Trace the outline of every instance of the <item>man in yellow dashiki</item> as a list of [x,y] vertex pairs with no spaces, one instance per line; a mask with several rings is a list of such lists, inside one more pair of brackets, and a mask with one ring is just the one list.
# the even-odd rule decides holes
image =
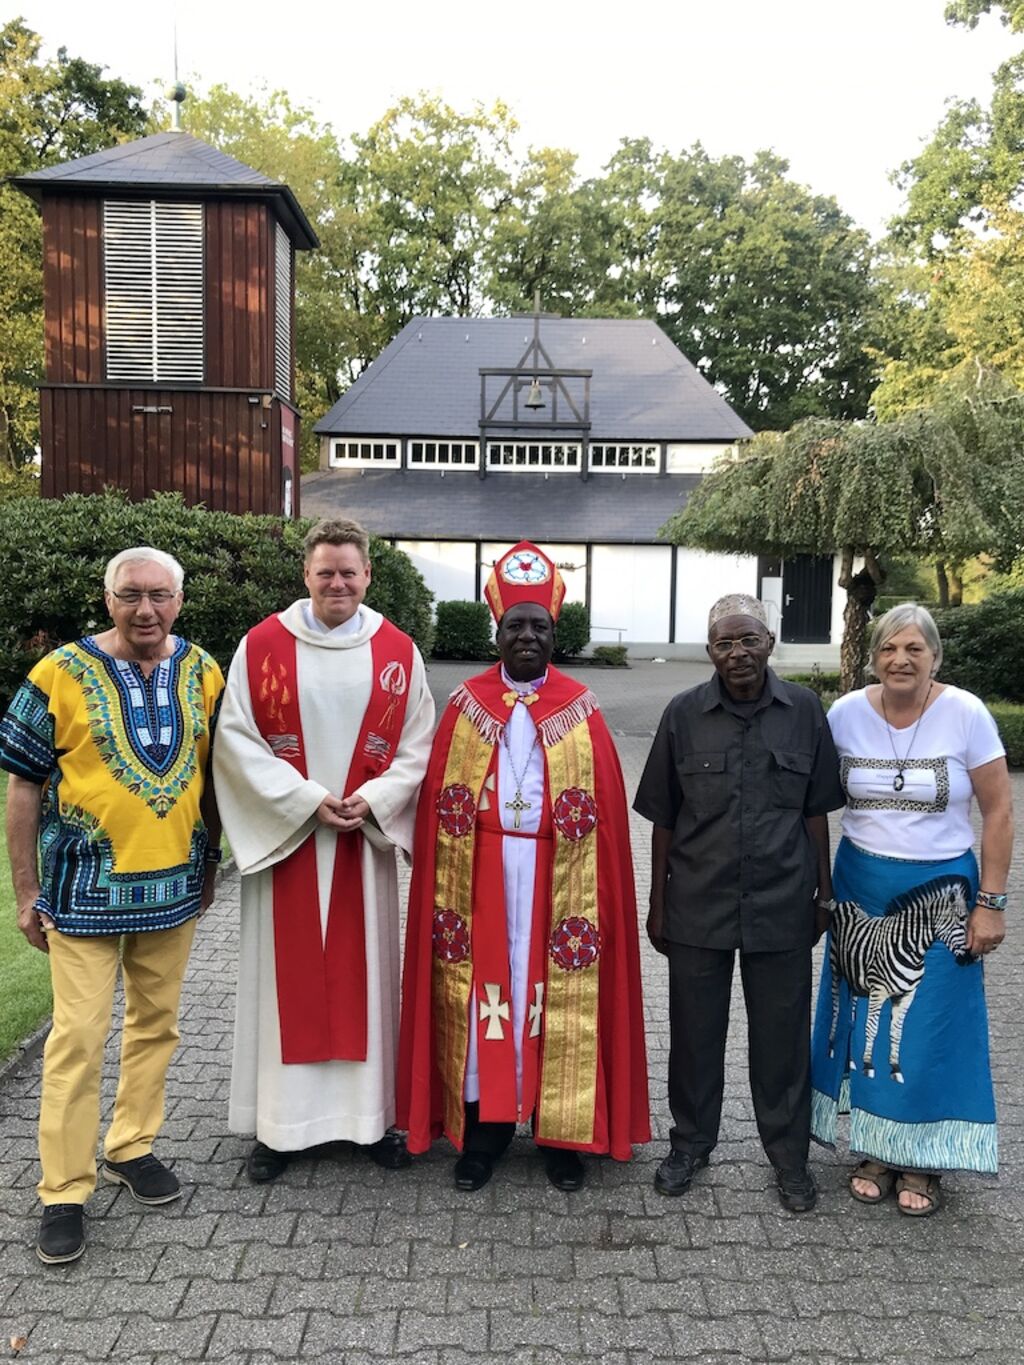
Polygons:
[[45,1046],[39,1136],[43,1212],[36,1252],[45,1263],[72,1262],[84,1252],[82,1207],[97,1185],[96,1151],[100,1122],[100,1072],[120,961],[126,995],[120,1073],[112,1122],[105,1136],[103,1177],[124,1186],[142,1204],[163,1204],[180,1197],[179,1180],[151,1152],[163,1120],[165,1075],[178,1039],[177,1017],[181,987],[197,919],[212,901],[221,830],[208,777],[212,731],[224,680],[216,662],[201,649],[170,633],[183,604],[181,565],[168,554],[140,546],[117,554],[105,568],[105,599],[113,627],[61,647],[41,659],[18,690],[0,726],[0,765],[8,771],[7,836],[20,929],[31,944],[49,956],[53,990],[53,1025]]

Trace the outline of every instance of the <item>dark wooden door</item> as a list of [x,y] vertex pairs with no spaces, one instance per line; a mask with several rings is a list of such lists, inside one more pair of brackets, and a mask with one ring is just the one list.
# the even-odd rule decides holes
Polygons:
[[830,641],[831,601],[833,562],[831,556],[801,555],[786,559],[783,568],[782,637],[784,643],[826,643]]

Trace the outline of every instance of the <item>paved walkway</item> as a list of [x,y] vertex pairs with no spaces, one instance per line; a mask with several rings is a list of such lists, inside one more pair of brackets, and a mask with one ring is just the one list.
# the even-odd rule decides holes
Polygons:
[[[586,1189],[570,1197],[549,1187],[529,1141],[519,1140],[487,1189],[468,1197],[452,1191],[449,1152],[441,1145],[404,1173],[386,1173],[344,1149],[296,1164],[271,1188],[249,1186],[241,1170],[248,1143],[225,1133],[234,983],[238,878],[229,878],[196,940],[181,1022],[182,1043],[169,1076],[168,1119],[158,1147],[183,1177],[185,1197],[166,1209],[143,1210],[122,1190],[103,1187],[87,1207],[87,1255],[69,1268],[43,1268],[34,1257],[38,1060],[0,1082],[0,1356],[11,1339],[28,1338],[19,1358],[38,1365],[109,1360],[134,1365],[200,1360],[265,1365],[280,1361],[365,1362],[400,1359],[404,1365],[578,1361],[646,1365],[650,1362],[975,1362],[979,1365],[1018,1365],[1024,1354],[1020,1313],[1024,1296],[1024,1053],[1020,1003],[1024,990],[1024,938],[1018,923],[1024,896],[1024,850],[1019,849],[1013,876],[1014,935],[990,964],[989,997],[1000,1108],[1003,1173],[998,1186],[968,1175],[948,1178],[945,1212],[926,1222],[899,1218],[892,1202],[878,1209],[853,1203],[846,1194],[846,1162],[826,1152],[812,1153],[822,1192],[818,1212],[797,1218],[782,1213],[758,1142],[746,1087],[742,1003],[735,1001],[723,1133],[712,1165],[683,1200],[657,1197],[650,1183],[666,1142],[667,999],[663,963],[646,945],[644,965],[655,1142],[628,1165],[591,1160]],[[589,673],[615,731],[630,790],[635,786],[660,709],[674,691],[707,674],[699,666],[642,664],[628,671]],[[648,882],[647,827],[638,820],[633,830],[641,900]],[[440,698],[462,672],[450,664],[431,671]],[[1015,777],[1018,810],[1024,810],[1024,777]]]

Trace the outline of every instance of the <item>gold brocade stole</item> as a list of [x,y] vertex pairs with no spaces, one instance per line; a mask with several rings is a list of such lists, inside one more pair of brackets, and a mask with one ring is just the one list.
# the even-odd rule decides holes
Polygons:
[[[536,1138],[585,1145],[592,1144],[597,1093],[598,1007],[599,958],[579,969],[563,970],[549,955],[545,999],[545,1025],[535,1133]],[[597,826],[577,840],[566,837],[560,832],[555,835],[550,931],[553,935],[565,917],[582,917],[600,931],[597,885]],[[553,802],[558,794],[572,789],[595,795],[594,757],[589,726],[583,722],[546,751],[549,788]]]
[[[560,966],[546,950],[543,1047],[536,1120],[536,1137],[584,1146],[592,1144],[597,1090],[599,960],[571,971]],[[485,737],[466,714],[460,714],[454,727],[442,784],[445,790],[463,786],[472,800],[472,829],[455,835],[438,825],[434,897],[435,911],[452,910],[463,919],[471,939],[476,811],[493,753],[493,737]],[[461,1139],[464,1120],[463,1092],[469,1037],[468,1015],[473,983],[473,965],[471,955],[458,962],[443,962],[435,955],[431,964],[437,1065],[443,1078],[445,1129]],[[596,826],[577,839],[559,832],[556,819],[549,940],[568,917],[583,917],[599,931]],[[554,804],[567,789],[596,795],[593,751],[589,727],[584,719],[546,749],[549,800]]]
[[[458,715],[446,761],[442,790],[463,785],[473,797],[473,826],[463,835],[448,833],[440,823],[437,832],[434,899],[435,910],[454,910],[464,921],[468,932],[471,928],[474,857],[476,828],[475,812],[493,753],[493,743],[485,738],[465,714]],[[463,1090],[469,1039],[468,1015],[473,978],[473,961],[468,954],[461,962],[444,962],[432,955],[432,983],[437,1065],[444,1081],[444,1124],[447,1131],[461,1140],[464,1122]]]

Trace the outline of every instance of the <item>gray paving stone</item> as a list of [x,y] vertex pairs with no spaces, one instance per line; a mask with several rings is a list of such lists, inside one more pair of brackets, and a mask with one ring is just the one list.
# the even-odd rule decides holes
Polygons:
[[[588,1157],[585,1188],[571,1197],[551,1189],[529,1135],[521,1132],[487,1188],[467,1197],[451,1187],[452,1150],[442,1142],[403,1173],[385,1173],[346,1144],[310,1153],[270,1187],[252,1186],[243,1173],[251,1140],[225,1130],[231,1047],[238,880],[229,875],[197,941],[183,996],[182,1040],[168,1079],[167,1122],[157,1146],[186,1184],[183,1200],[163,1210],[142,1210],[124,1191],[102,1185],[87,1207],[88,1253],[74,1266],[44,1269],[35,1259],[39,1062],[0,1078],[0,1342],[27,1333],[29,1365],[171,1365],[204,1357],[221,1365],[364,1365],[393,1360],[407,1365],[750,1365],[1020,1365],[1024,1275],[1024,1032],[1017,1023],[1024,986],[1024,936],[1013,933],[987,971],[1003,1171],[998,1183],[966,1174],[945,1177],[946,1206],[938,1219],[900,1219],[893,1202],[870,1209],[850,1201],[846,1155],[815,1148],[811,1157],[821,1193],[817,1213],[797,1219],[780,1210],[747,1093],[744,1013],[737,989],[726,1056],[727,1088],[719,1146],[686,1197],[658,1197],[651,1180],[667,1145],[667,984],[664,963],[642,942],[654,1143],[626,1164]],[[624,674],[589,672],[617,738],[629,791],[635,786],[654,724],[669,693],[704,669],[642,665]],[[641,905],[649,876],[649,828],[635,817],[631,825]],[[102,1102],[105,1123],[112,1110],[119,1038],[115,1030],[106,1052]],[[465,672],[459,665],[432,665],[431,684],[443,696]],[[1020,841],[1010,876],[1015,904],[1024,903],[1024,847]],[[1024,828],[1024,775],[1016,774],[1018,826]]]

